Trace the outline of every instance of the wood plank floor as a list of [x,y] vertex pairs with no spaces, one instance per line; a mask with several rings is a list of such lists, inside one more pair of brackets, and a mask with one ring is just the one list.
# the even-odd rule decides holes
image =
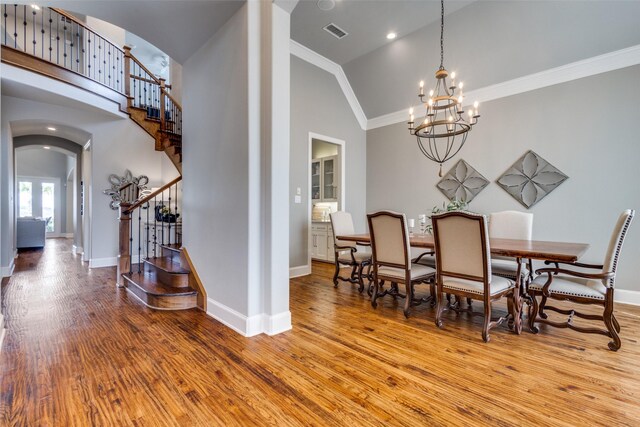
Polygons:
[[48,240],[46,250],[21,252],[14,276],[2,286],[3,306],[8,331],[0,356],[0,426],[166,426],[328,425],[333,426],[506,425],[640,425],[640,343],[640,308],[619,305],[616,311],[622,327],[623,348],[617,353],[607,350],[605,337],[578,334],[571,331],[544,328],[539,336],[525,332],[519,337],[502,328],[494,330],[489,345],[481,341],[481,319],[447,314],[444,331],[434,327],[433,309],[424,305],[416,308],[408,321],[402,316],[402,302],[384,298],[376,310],[349,283],[334,289],[331,283],[331,265],[314,264],[314,274],[291,281],[291,307],[294,330],[272,337],[244,338],[198,311],[165,312],[146,309],[125,291],[116,289],[114,268],[87,270],[71,252],[68,239]]

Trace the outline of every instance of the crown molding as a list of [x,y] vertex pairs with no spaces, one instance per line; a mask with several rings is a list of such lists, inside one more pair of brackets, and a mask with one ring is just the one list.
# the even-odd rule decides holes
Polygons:
[[[485,102],[519,94],[599,74],[640,64],[640,45],[630,47],[550,69],[467,92],[464,97],[471,102]],[[366,129],[369,130],[407,121],[409,114],[409,108],[377,117],[368,120]],[[427,114],[423,105],[414,108],[414,113],[417,117]]]
[[290,40],[290,50],[291,54],[334,75],[361,128],[367,130],[368,121],[360,104],[341,66],[325,57],[293,40]]

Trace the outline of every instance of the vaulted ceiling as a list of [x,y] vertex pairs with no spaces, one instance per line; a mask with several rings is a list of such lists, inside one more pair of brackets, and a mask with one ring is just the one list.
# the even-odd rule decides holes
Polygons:
[[[457,72],[468,90],[478,89],[640,44],[640,1],[504,1],[489,1],[459,2],[446,0],[444,67]],[[440,29],[438,1],[360,1],[338,0],[334,9],[328,12],[321,11],[313,0],[300,2],[292,14],[292,39],[341,65],[364,113],[370,119],[408,108],[417,104],[418,81],[424,80],[427,86],[432,84],[440,60],[439,43]],[[330,22],[334,22],[350,34],[340,41],[321,29]],[[396,40],[385,40],[388,31],[398,32]]]

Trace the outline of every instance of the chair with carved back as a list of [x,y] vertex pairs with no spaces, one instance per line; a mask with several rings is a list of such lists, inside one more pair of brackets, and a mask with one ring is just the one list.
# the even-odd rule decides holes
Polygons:
[[[372,250],[373,282],[374,286],[371,303],[373,307],[377,307],[377,299],[386,295],[391,295],[405,298],[404,311],[405,318],[409,316],[410,307],[429,301],[433,298],[433,279],[435,275],[435,269],[426,266],[412,263],[410,259],[410,244],[406,218],[404,214],[386,211],[382,211],[367,215],[371,239]],[[414,285],[428,282],[431,288],[431,295],[427,298],[415,298]],[[398,288],[398,283],[403,283],[405,287],[405,294],[401,294]],[[384,290],[384,281],[389,281],[392,286],[388,289]]]
[[[517,211],[502,211],[489,214],[489,238],[528,240],[532,240],[533,218],[533,214]],[[503,257],[492,257],[492,274],[516,280],[518,272],[518,263],[515,258]],[[528,280],[532,279],[533,271],[531,260],[522,260],[520,283],[525,284]]]
[[[506,296],[508,299],[509,315],[513,317],[514,309],[513,298],[517,280],[492,275],[490,249],[486,216],[460,211],[454,211],[432,216],[437,267],[436,284],[436,293],[437,305],[435,322],[438,327],[443,328],[442,315],[444,311],[450,309],[458,312],[468,312],[475,315],[482,314],[473,312],[471,306],[467,309],[460,308],[461,298],[468,298],[484,302],[484,322],[482,336],[485,343],[490,340],[489,331],[509,318],[509,316],[492,319],[492,302]],[[444,293],[457,296],[454,303],[448,301],[445,306]]]
[[[333,279],[334,287],[338,286],[338,280],[359,284],[359,293],[364,290],[363,270],[368,267],[369,271],[371,267],[371,253],[358,251],[357,245],[368,246],[367,244],[339,240],[336,236],[341,235],[348,235],[355,234],[353,222],[351,214],[343,211],[339,211],[330,214],[330,218],[334,237],[335,265],[335,271]],[[341,266],[348,266],[352,268],[349,278],[340,276],[340,270]]]
[[[616,275],[620,253],[626,234],[635,214],[635,210],[625,210],[619,217],[612,234],[603,264],[597,264],[573,263],[568,265],[581,269],[582,271],[559,267],[559,263],[554,263],[556,268],[543,268],[536,271],[538,275],[529,285],[529,292],[532,302],[529,308],[529,326],[534,333],[538,333],[539,329],[534,324],[539,323],[561,328],[568,328],[579,332],[601,334],[613,339],[608,344],[609,349],[616,351],[621,347],[621,341],[619,336],[620,326],[614,314],[614,292]],[[602,315],[585,314],[574,310],[561,309],[547,304],[549,298],[562,301],[569,301],[573,303],[603,306],[604,311]],[[574,316],[582,319],[603,321],[606,329],[577,326],[573,324]],[[569,316],[566,322],[556,322],[549,320],[545,310],[549,310]],[[541,299],[538,304],[537,296]]]

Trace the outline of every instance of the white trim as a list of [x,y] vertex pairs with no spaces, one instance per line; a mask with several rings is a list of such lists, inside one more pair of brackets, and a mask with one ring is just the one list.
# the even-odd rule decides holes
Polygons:
[[311,274],[311,269],[310,265],[301,265],[303,266],[291,267],[289,269],[289,278],[294,278],[304,276]]
[[627,304],[632,305],[640,306],[640,291],[627,290],[621,289],[616,289],[614,293],[614,298],[615,302]]
[[[97,268],[110,267],[117,266],[117,262],[118,258],[116,257],[107,257],[103,258],[93,258],[89,260],[89,268]],[[138,264],[139,260],[138,255],[133,255],[131,262],[133,264]]]
[[59,233],[61,234],[57,237],[68,238],[72,238],[74,237],[74,233]]
[[358,122],[363,130],[367,130],[367,119],[363,110],[341,66],[325,57],[308,48],[293,40],[290,40],[290,48],[291,54],[334,75],[337,79],[338,83]]
[[2,267],[1,272],[3,278],[6,277],[11,277],[15,269],[15,257],[10,260],[9,266]]
[[291,318],[291,314],[289,310],[285,312],[270,316],[266,314],[263,315],[262,324],[263,322],[262,328],[264,333],[271,336],[287,331],[292,329]]
[[80,246],[72,245],[72,253],[76,254],[77,255],[82,255],[84,252],[82,247]]
[[[307,184],[308,194],[307,213],[308,235],[307,243],[311,241],[312,208],[311,184],[311,164],[313,159],[312,152],[312,140],[317,139],[337,145],[340,147],[341,168],[340,173],[340,199],[339,210],[346,211],[346,175],[345,171],[346,165],[346,152],[345,141],[335,138],[313,132],[309,132],[308,141],[308,157],[307,162],[308,166],[307,170],[308,186]],[[307,245],[307,265],[311,267],[311,253]]]
[[207,314],[211,317],[240,334],[246,337],[252,337],[264,333],[270,335],[274,335],[291,329],[291,315],[289,311],[270,316],[266,314],[260,314],[248,317],[208,297]]
[[[470,103],[475,101],[485,102],[519,94],[607,72],[635,65],[640,64],[640,45],[630,47],[543,71],[474,90],[466,93],[465,98]],[[366,129],[369,130],[407,121],[409,114],[408,108],[377,117],[368,120]],[[415,117],[423,116],[426,112],[423,105],[414,108]]]

